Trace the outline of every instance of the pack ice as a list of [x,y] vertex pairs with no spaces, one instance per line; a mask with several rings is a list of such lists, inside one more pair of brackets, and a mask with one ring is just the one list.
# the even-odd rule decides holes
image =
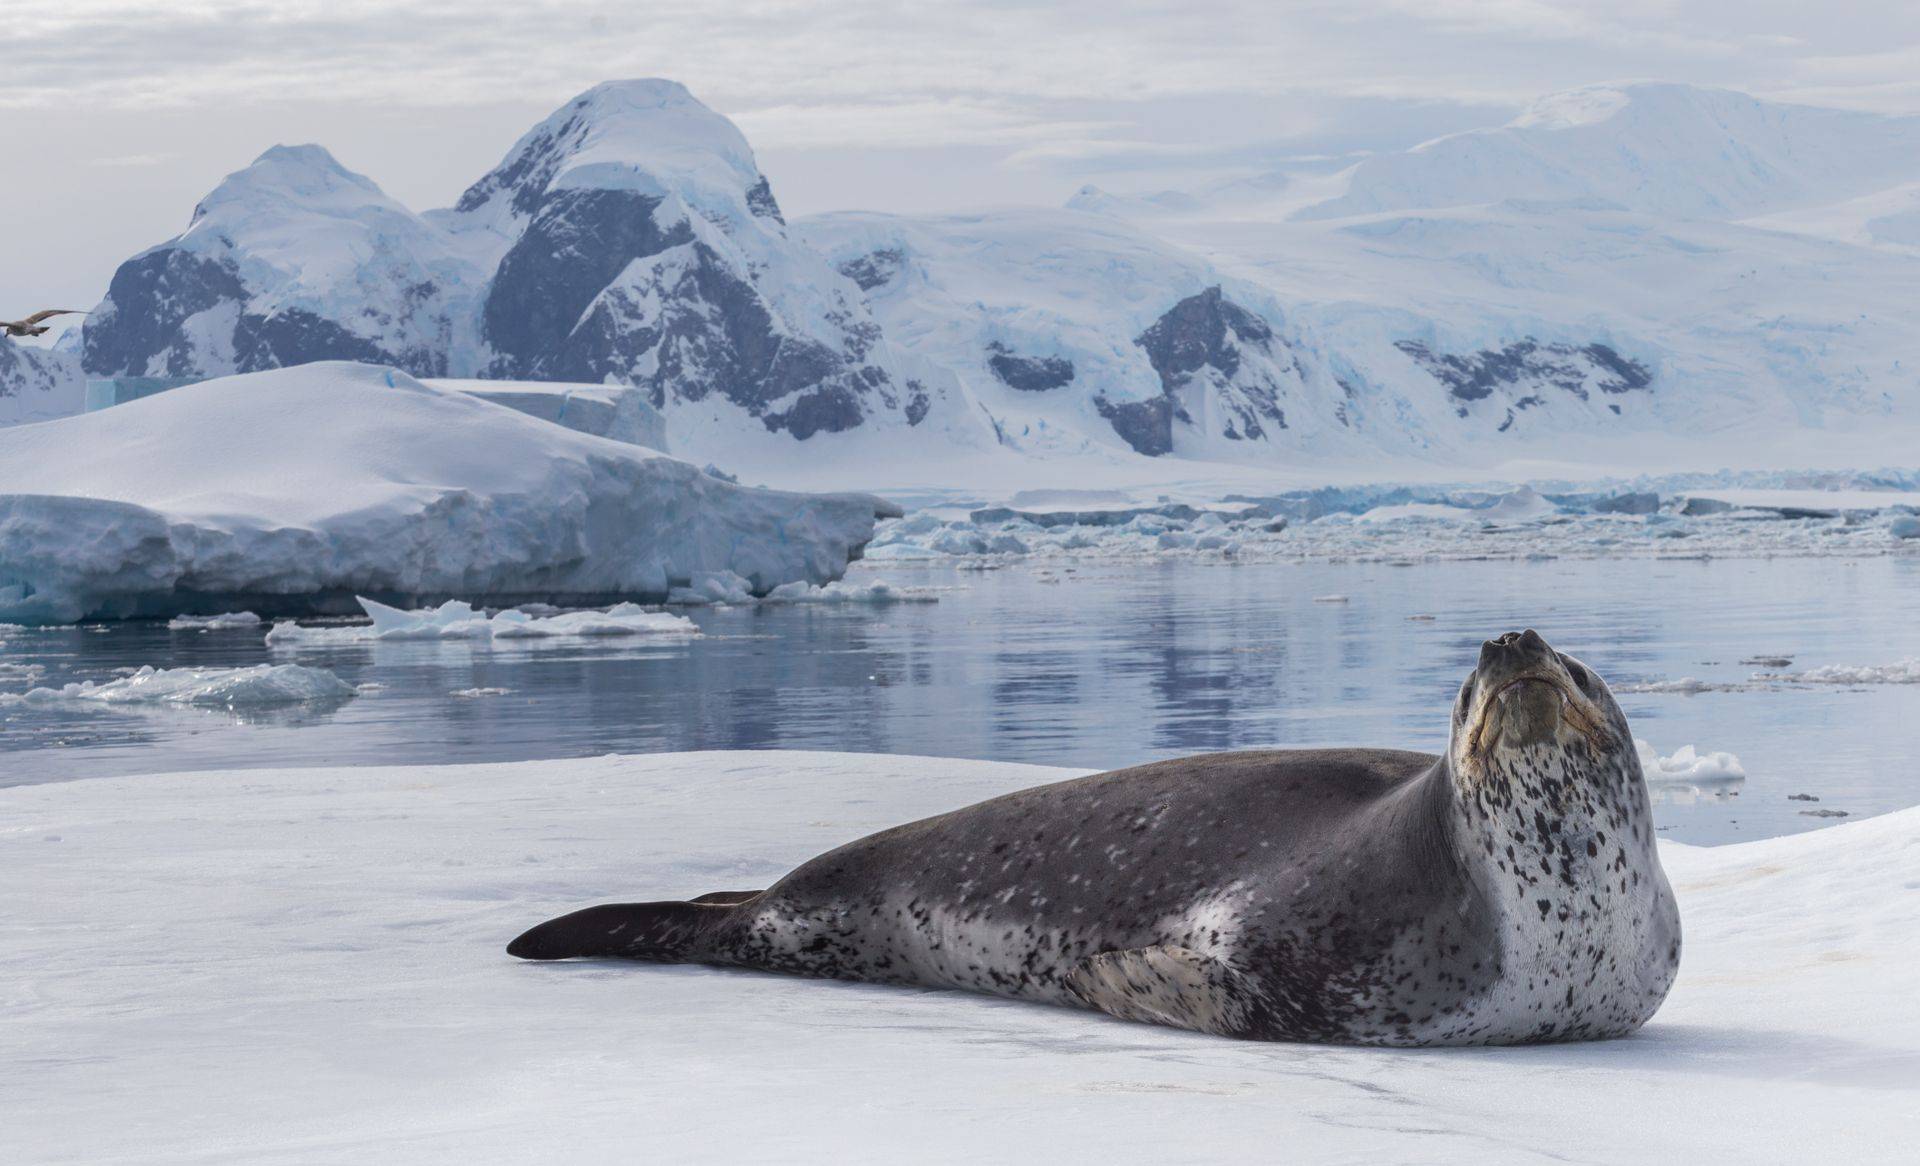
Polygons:
[[671,589],[719,572],[733,572],[762,593],[788,583],[824,584],[837,579],[870,538],[881,501],[867,495],[811,495],[742,487],[638,446],[583,434],[377,365],[326,362],[214,380],[100,412],[0,431],[0,621],[35,623],[247,609],[269,615],[356,611],[355,594],[415,606],[455,598],[493,603],[663,600]]

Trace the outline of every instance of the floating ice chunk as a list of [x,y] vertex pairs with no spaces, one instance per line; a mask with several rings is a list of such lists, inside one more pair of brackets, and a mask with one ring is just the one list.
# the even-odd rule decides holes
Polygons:
[[1892,520],[1888,528],[1890,533],[1896,538],[1905,540],[1910,539],[1920,539],[1920,518],[1912,515],[1903,515]]
[[1493,505],[1483,512],[1486,517],[1498,521],[1533,521],[1559,513],[1559,507],[1539,494],[1530,486],[1523,486],[1500,497]]
[[1804,683],[1845,685],[1910,684],[1920,683],[1920,658],[1908,658],[1896,663],[1885,665],[1828,665],[1791,673],[1765,674],[1762,679],[1792,681]]
[[1615,692],[1622,693],[1645,694],[1685,694],[1689,695],[1707,692],[1732,691],[1744,686],[1726,683],[1703,681],[1690,676],[1676,679],[1621,684],[1613,687]]
[[865,583],[834,582],[818,587],[802,582],[789,583],[776,588],[764,598],[767,603],[861,603],[880,604],[902,602],[936,602],[938,597],[928,588],[899,588],[880,579]]
[[263,621],[257,614],[250,612],[230,612],[207,616],[183,615],[174,618],[167,623],[170,630],[193,630],[204,631],[252,627],[259,625]]
[[1693,745],[1686,745],[1671,755],[1663,756],[1647,741],[1636,738],[1634,744],[1648,784],[1705,785],[1728,785],[1742,783],[1747,776],[1737,756],[1729,752],[1719,751],[1699,754]]
[[1350,597],[1342,594],[1329,594],[1314,597],[1313,602],[1325,604],[1345,604],[1350,602]]
[[467,699],[507,695],[511,693],[513,689],[502,687],[473,687],[465,689],[452,691],[449,695],[453,697]]
[[687,587],[676,587],[670,591],[668,599],[669,604],[698,606],[716,604],[741,604],[753,602],[753,597],[748,580],[730,570],[704,574]]
[[98,684],[86,681],[68,684],[59,689],[36,688],[21,696],[0,697],[0,701],[41,705],[69,701],[85,701],[108,705],[178,705],[202,707],[253,707],[338,701],[356,696],[356,689],[328,670],[296,665],[261,665],[241,668],[160,670],[147,665],[122,678]]
[[636,604],[623,603],[604,611],[579,611],[539,617],[518,609],[506,609],[490,617],[462,601],[449,601],[434,609],[402,610],[360,597],[359,602],[372,621],[370,626],[304,627],[290,621],[277,623],[265,638],[269,645],[317,645],[379,641],[432,640],[468,640],[479,641],[581,637],[609,637],[654,635],[699,636],[699,630],[689,619],[669,613],[649,611]]

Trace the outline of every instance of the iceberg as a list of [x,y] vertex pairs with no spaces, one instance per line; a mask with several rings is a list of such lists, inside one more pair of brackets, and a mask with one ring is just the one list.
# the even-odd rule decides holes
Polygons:
[[701,576],[732,571],[759,594],[793,581],[819,585],[837,580],[871,537],[876,516],[899,512],[871,495],[793,493],[738,486],[640,446],[584,434],[376,365],[324,362],[203,382],[100,412],[0,431],[0,620],[33,623],[249,610],[268,616],[351,613],[358,594],[409,607],[456,599],[505,606],[534,601],[589,607],[624,600],[657,601]]

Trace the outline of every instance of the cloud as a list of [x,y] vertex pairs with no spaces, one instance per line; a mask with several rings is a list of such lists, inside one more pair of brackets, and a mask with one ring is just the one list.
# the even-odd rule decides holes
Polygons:
[[87,164],[94,167],[113,168],[142,168],[159,166],[179,156],[175,152],[146,153],[101,157],[96,157],[88,160]]

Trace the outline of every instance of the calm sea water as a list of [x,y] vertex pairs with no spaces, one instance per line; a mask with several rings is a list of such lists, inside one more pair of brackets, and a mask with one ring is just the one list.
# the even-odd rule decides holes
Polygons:
[[[1684,677],[1745,680],[1753,656],[1793,656],[1794,666],[1888,663],[1920,654],[1920,560],[1833,560],[1270,565],[1130,564],[997,572],[878,570],[893,582],[947,587],[938,603],[877,607],[773,607],[693,612],[706,637],[688,642],[391,643],[269,651],[259,631],[177,632],[149,623],[31,632],[0,645],[0,664],[43,666],[40,684],[112,679],[117,669],[294,662],[331,669],[351,683],[383,686],[337,707],[241,716],[222,711],[0,705],[0,785],[184,769],[518,760],[660,750],[790,748],[878,751],[1106,768],[1207,750],[1345,744],[1441,749],[1450,701],[1486,636],[1530,625],[1619,684]],[[1719,843],[1828,825],[1801,811],[1825,808],[1862,816],[1920,803],[1920,685],[1622,696],[1636,733],[1667,754],[1686,744],[1738,754],[1750,776],[1737,796],[1661,795],[1658,815],[1670,838]],[[24,690],[18,667],[0,670],[0,690]],[[498,696],[452,696],[476,687],[508,689]]]

